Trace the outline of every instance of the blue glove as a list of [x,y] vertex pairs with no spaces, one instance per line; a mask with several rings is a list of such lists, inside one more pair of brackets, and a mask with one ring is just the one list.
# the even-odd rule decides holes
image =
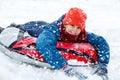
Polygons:
[[108,73],[107,66],[106,64],[100,63],[99,62],[98,67],[93,74],[96,74],[100,76],[105,75]]
[[66,66],[65,66],[63,70],[67,76],[74,76],[78,78],[78,80],[86,80],[87,78],[88,77],[78,71],[74,68],[68,65]]

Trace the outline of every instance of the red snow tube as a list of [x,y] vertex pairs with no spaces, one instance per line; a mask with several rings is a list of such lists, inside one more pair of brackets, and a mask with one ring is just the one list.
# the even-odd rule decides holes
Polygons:
[[[78,61],[80,61],[86,63],[90,62],[91,63],[97,62],[97,55],[95,50],[93,46],[87,43],[69,43],[61,42],[57,42],[57,48],[61,53],[65,59],[70,60],[74,59]],[[36,49],[35,41],[36,43],[36,38],[30,37],[26,37],[28,38],[23,38],[23,39],[17,42],[13,45],[12,44],[12,48],[16,50],[20,53],[26,55],[30,56],[29,57],[43,61],[45,61],[45,60]]]

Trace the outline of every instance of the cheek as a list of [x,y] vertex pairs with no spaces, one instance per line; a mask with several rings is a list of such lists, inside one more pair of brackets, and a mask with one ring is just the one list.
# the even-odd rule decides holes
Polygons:
[[77,30],[77,33],[80,33],[81,31],[82,30]]
[[70,31],[72,29],[68,28],[67,27],[66,31]]

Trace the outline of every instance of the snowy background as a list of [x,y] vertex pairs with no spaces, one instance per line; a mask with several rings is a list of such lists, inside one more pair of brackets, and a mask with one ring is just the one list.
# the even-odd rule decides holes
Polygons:
[[[11,23],[22,24],[27,22],[30,21],[45,20],[43,21],[51,22],[57,19],[63,14],[67,12],[71,7],[77,7],[81,8],[87,13],[88,17],[86,25],[86,28],[87,30],[103,36],[108,42],[110,46],[111,52],[110,62],[108,66],[109,74],[108,73],[110,80],[120,80],[120,37],[119,39],[120,31],[120,0],[0,0],[0,26],[2,27],[6,27]],[[0,80],[49,80],[76,80],[73,78],[69,78],[62,73],[57,71],[53,72],[49,70],[45,70],[37,68],[23,64],[22,65],[15,62],[11,60],[2,53],[0,51]],[[96,76],[94,79],[98,79]]]

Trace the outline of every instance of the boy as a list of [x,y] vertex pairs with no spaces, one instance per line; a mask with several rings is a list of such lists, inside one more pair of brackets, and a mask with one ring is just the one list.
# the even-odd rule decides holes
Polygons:
[[[109,46],[105,39],[101,36],[99,36],[93,33],[90,33],[86,32],[85,27],[85,22],[87,18],[86,13],[82,12],[84,11],[80,9],[75,7],[76,8],[71,8],[67,13],[57,20],[51,23],[45,23],[41,29],[41,26],[37,26],[41,23],[39,22],[32,22],[25,24],[22,26],[21,27],[22,30],[27,31],[28,31],[29,34],[32,34],[32,36],[38,37],[36,44],[37,48],[41,54],[50,65],[55,67],[55,69],[58,69],[63,71],[68,75],[70,75],[78,77],[80,80],[80,72],[76,70],[69,66],[68,65],[67,61],[66,61],[56,48],[56,43],[57,41],[61,41],[71,43],[89,43],[93,45],[96,48],[98,56],[98,65],[99,65],[98,69],[94,72],[99,75],[103,75],[107,74],[107,65],[109,62],[110,51],[109,50]],[[34,31],[34,35],[33,33]]]

